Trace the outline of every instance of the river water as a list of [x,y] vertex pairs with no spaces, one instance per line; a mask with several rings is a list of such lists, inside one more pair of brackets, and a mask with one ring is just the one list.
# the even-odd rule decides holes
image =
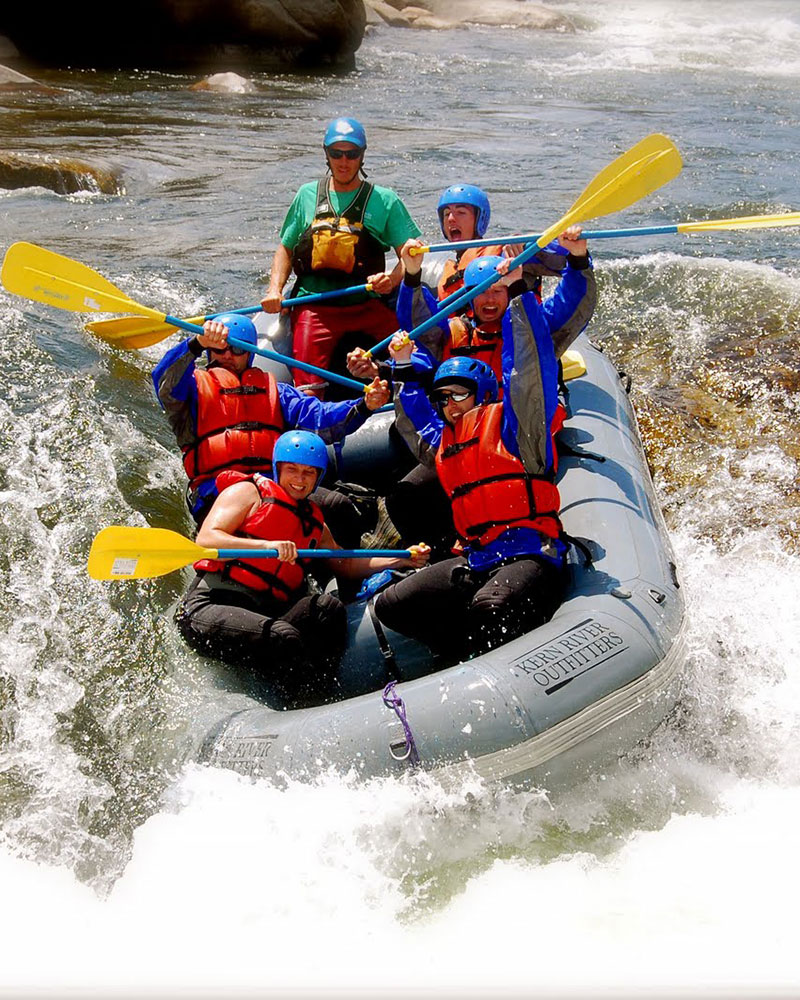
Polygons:
[[[590,333],[633,377],[633,397],[676,552],[690,616],[690,648],[680,712],[616,769],[559,795],[488,788],[476,782],[445,790],[429,779],[358,784],[338,779],[280,790],[192,762],[211,723],[244,702],[216,668],[182,648],[168,614],[189,579],[185,573],[137,584],[95,584],[84,573],[90,539],[109,523],[156,524],[188,532],[182,473],[168,429],[151,393],[149,371],[166,346],[117,353],[83,333],[78,317],[0,293],[0,356],[5,382],[0,408],[0,992],[242,995],[248,991],[423,990],[482,994],[795,993],[799,987],[796,828],[800,818],[800,494],[799,231],[768,231],[599,241],[593,246],[601,294]],[[321,129],[340,112],[360,117],[368,127],[370,178],[398,189],[429,239],[437,238],[434,210],[439,190],[460,179],[479,183],[492,193],[492,232],[537,231],[560,217],[598,169],[649,132],[665,132],[681,149],[685,169],[669,186],[593,228],[636,226],[800,209],[800,8],[796,2],[569,2],[558,5],[580,23],[576,35],[477,29],[432,33],[384,28],[368,36],[348,77],[255,76],[253,94],[223,95],[189,91],[189,77],[134,73],[48,72],[43,76],[62,96],[5,95],[0,102],[0,134],[6,150],[73,155],[120,172],[124,194],[62,197],[37,188],[0,193],[0,243],[29,240],[93,266],[139,301],[179,315],[257,302],[285,209],[299,183],[319,175]]]

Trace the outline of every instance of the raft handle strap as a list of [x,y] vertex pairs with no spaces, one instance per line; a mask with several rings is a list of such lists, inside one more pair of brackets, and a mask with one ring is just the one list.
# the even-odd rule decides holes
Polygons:
[[386,706],[394,711],[402,725],[405,737],[404,754],[398,755],[395,751],[394,746],[390,744],[389,750],[393,759],[400,761],[408,760],[413,767],[419,765],[420,761],[413,734],[407,720],[403,699],[395,691],[397,681],[393,680],[386,685],[383,694],[383,701]]
[[606,461],[605,456],[586,450],[574,447],[559,440],[558,445],[558,452],[559,458],[566,457],[571,457],[582,458],[602,463]]
[[384,662],[388,676],[392,678],[396,681],[400,679],[394,652],[387,638],[382,625],[377,616],[374,609],[374,598],[370,596],[367,602],[367,606],[378,644],[384,659]]
[[559,537],[563,542],[572,547],[583,555],[584,559],[583,566],[586,569],[590,569],[594,566],[594,561],[591,550],[585,542],[578,538],[569,534],[562,530]]

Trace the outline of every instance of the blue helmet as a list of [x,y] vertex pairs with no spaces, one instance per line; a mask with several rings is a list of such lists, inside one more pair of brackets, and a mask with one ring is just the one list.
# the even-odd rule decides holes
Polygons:
[[330,123],[326,131],[323,142],[323,149],[337,142],[346,142],[351,143],[365,151],[367,145],[365,131],[360,122],[353,118],[342,117],[336,119]]
[[478,237],[483,237],[488,227],[490,219],[490,206],[487,194],[480,188],[474,185],[466,184],[456,184],[447,188],[440,197],[437,210],[444,236],[443,220],[444,210],[447,205],[466,204],[476,209],[476,217],[475,230]]
[[[258,341],[258,336],[256,328],[249,316],[237,313],[228,313],[215,316],[215,320],[223,324],[228,328],[229,336],[257,347]],[[248,365],[252,365],[254,354],[250,353],[248,359]]]
[[488,402],[496,401],[498,394],[498,383],[493,369],[483,361],[463,355],[457,355],[449,358],[438,367],[433,384],[433,389],[452,384],[462,384],[474,392],[478,405]]
[[468,289],[474,287],[496,272],[498,265],[503,262],[506,258],[494,255],[487,255],[476,258],[469,263],[464,271],[463,280],[464,287]]
[[272,456],[273,468],[273,478],[277,483],[279,479],[278,464],[284,462],[289,462],[311,466],[320,470],[317,479],[317,485],[321,481],[327,471],[328,463],[328,455],[326,445],[318,435],[310,431],[298,430],[292,430],[281,435],[275,443]]

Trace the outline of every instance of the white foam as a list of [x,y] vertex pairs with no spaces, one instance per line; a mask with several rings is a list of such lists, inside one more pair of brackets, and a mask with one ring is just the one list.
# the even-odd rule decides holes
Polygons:
[[[777,987],[797,983],[800,970],[794,940],[795,846],[787,832],[800,820],[799,791],[741,784],[725,796],[719,816],[674,815],[659,831],[635,833],[604,861],[586,852],[563,853],[551,861],[491,858],[444,906],[410,921],[401,867],[393,868],[388,833],[396,830],[402,815],[405,845],[427,827],[431,811],[448,807],[433,794],[410,794],[394,783],[357,790],[338,783],[278,792],[225,773],[193,770],[180,783],[181,804],[149,820],[137,833],[133,858],[110,898],[101,902],[61,870],[40,868],[0,855],[3,883],[17,903],[0,914],[5,951],[3,985],[23,987],[144,990],[345,989],[524,989],[532,994],[571,991]],[[462,856],[455,838],[435,852]]]

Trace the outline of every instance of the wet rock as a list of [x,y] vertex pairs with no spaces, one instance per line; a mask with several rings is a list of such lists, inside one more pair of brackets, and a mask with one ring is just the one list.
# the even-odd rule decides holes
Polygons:
[[42,187],[63,195],[76,193],[82,191],[115,195],[125,192],[120,178],[111,170],[67,157],[56,157],[0,152],[0,188],[11,189]]
[[[410,26],[446,28],[469,25],[505,26],[520,28],[575,32],[575,24],[570,18],[543,5],[515,0],[416,0],[410,5],[404,0],[381,0],[412,22]],[[416,15],[420,9],[426,13]]]
[[411,27],[411,21],[402,13],[394,7],[382,0],[365,0],[365,7],[373,13],[377,15],[381,22],[394,27]]
[[435,17],[429,13],[426,9],[415,6],[411,6],[402,8],[402,13],[411,23],[411,27],[421,29],[439,30],[466,27],[464,23],[460,21],[454,22]]
[[366,26],[368,30],[374,27],[385,24],[385,20],[380,15],[370,4],[368,0],[364,0],[364,5],[366,20]]
[[33,79],[0,64],[0,92],[21,91],[34,91],[45,94],[58,94],[64,92],[55,88],[49,87],[38,82]]
[[354,65],[354,54],[362,41],[365,25],[364,0],[142,0],[118,14],[117,30],[111,30],[114,14],[103,0],[84,0],[78,9],[60,0],[43,0],[31,5],[14,0],[0,4],[0,32],[8,37],[23,56],[45,65],[108,69],[121,68],[198,69],[202,72],[315,68],[347,69]]
[[256,87],[251,81],[234,73],[224,73],[214,74],[192,85],[189,89],[199,91],[210,91],[220,93],[243,94],[256,92]]

